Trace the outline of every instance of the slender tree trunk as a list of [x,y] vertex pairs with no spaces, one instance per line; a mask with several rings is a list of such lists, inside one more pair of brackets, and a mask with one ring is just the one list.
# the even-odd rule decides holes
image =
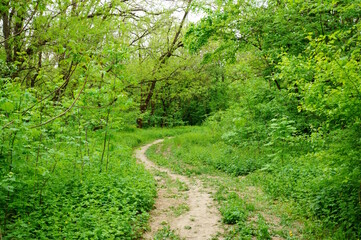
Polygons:
[[102,172],[102,168],[104,157],[106,146],[108,135],[108,124],[110,112],[110,108],[109,107],[106,119],[105,133],[104,135],[103,148],[100,164],[100,172],[99,170],[100,174]]
[[63,78],[64,82],[62,86],[59,87],[56,91],[52,100],[52,101],[57,102],[59,102],[64,94],[68,85],[70,81],[70,79],[75,70],[77,65],[74,66],[73,60],[67,70],[64,69],[63,72]]
[[34,76],[31,80],[30,87],[33,88],[35,87],[36,80],[39,74],[40,70],[42,66],[42,52],[41,50],[38,54],[38,64],[37,68],[36,73]]
[[[140,106],[139,105],[140,110],[140,114],[142,115],[144,111],[142,103],[143,103],[143,83],[141,83],[140,86],[140,102],[139,100]],[[140,65],[142,61],[141,48],[141,38],[138,42],[138,55],[139,65]],[[142,128],[143,126],[143,121],[142,117],[144,116],[139,116],[136,121],[137,122],[137,126],[138,128]]]
[[2,131],[2,141],[0,151],[0,155],[1,157],[4,153],[4,149],[5,139],[5,131]]
[[[85,153],[83,154],[87,154],[88,158],[88,162],[90,159],[90,155],[88,143],[88,131],[86,126],[85,131]],[[83,174],[85,162],[83,157],[82,159],[82,163],[81,170]]]
[[83,158],[82,149],[81,134],[81,125],[79,107],[78,109],[78,127],[79,143],[79,155],[82,160]]
[[110,154],[109,149],[110,151],[110,138],[108,139],[107,150],[107,154],[106,169],[106,173],[108,171],[108,167]]
[[[35,163],[34,180],[34,193],[37,190],[38,186],[38,180],[36,175],[40,159],[40,152],[42,141],[43,134],[42,133],[42,128],[40,128],[39,145],[38,143],[37,154]],[[40,119],[39,124],[42,124],[42,120],[43,114],[42,115],[43,104],[41,104],[40,111]]]
[[280,85],[276,79],[274,79],[274,81],[276,85],[278,90],[282,90],[281,89]]
[[5,40],[4,44],[6,56],[6,62],[8,63],[12,62],[12,54],[11,47],[9,43],[10,35],[10,23],[9,19],[8,10],[2,13],[3,27],[2,25],[3,31],[3,35]]
[[88,129],[86,126],[85,131],[85,139],[86,147],[87,151],[86,149],[87,153],[89,159],[90,158],[90,154],[88,142]]
[[19,54],[21,51],[21,49],[22,43],[20,34],[22,30],[23,26],[24,18],[22,13],[17,12],[16,22],[14,28],[14,36],[15,36],[13,40],[14,40],[13,55],[13,60],[23,62],[23,61],[24,60],[19,58]]
[[15,139],[16,139],[17,132],[16,130],[13,134],[13,137],[10,144],[10,148],[9,151],[10,149],[9,155],[10,159],[9,164],[9,169],[10,173],[12,171],[13,159],[13,151]]
[[[40,159],[40,150],[42,142],[42,133],[40,133],[39,142],[37,150],[37,154],[36,158],[35,167],[34,176],[36,176],[36,174],[38,167]],[[36,180],[34,183],[34,190],[36,190],[38,182]]]

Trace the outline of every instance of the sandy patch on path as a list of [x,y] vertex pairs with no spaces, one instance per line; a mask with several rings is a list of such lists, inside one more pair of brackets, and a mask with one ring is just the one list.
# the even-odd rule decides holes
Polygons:
[[[161,143],[164,140],[157,140],[150,144],[144,146],[136,151],[136,157],[139,162],[143,163],[146,168],[150,170],[164,172],[174,183],[178,180],[186,184],[189,190],[181,190],[176,187],[170,187],[165,184],[165,179],[160,175],[156,177],[158,184],[158,197],[155,204],[155,209],[151,211],[150,226],[151,230],[144,235],[144,239],[152,239],[156,232],[167,225],[184,239],[197,239],[201,240],[210,239],[217,239],[216,236],[223,232],[221,225],[221,216],[208,190],[203,187],[203,183],[197,179],[192,179],[185,176],[172,173],[169,169],[158,166],[148,159],[145,154],[149,147],[155,144]],[[184,205],[188,206],[187,211],[183,212],[180,215],[171,210]]]

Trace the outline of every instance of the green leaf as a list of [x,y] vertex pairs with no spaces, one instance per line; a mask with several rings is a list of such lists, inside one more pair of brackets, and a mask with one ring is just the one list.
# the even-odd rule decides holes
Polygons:
[[13,111],[15,108],[14,104],[10,102],[6,102],[1,105],[1,109],[9,113]]

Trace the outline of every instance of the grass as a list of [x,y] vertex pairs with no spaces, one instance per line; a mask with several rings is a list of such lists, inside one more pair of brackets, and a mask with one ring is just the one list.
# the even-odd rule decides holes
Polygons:
[[178,206],[171,206],[171,209],[175,217],[176,215],[176,217],[180,216],[185,213],[189,211],[189,206],[187,204],[181,203],[183,204],[179,204]]
[[179,235],[175,233],[175,231],[171,229],[168,225],[167,225],[161,229],[157,231],[154,237],[154,240],[182,240],[182,239]]
[[[268,178],[268,172],[264,170],[267,164],[264,151],[255,147],[248,146],[241,149],[229,146],[223,142],[217,132],[213,132],[207,127],[194,129],[190,132],[166,140],[161,144],[153,146],[148,150],[147,155],[158,164],[180,174],[198,177],[208,186],[216,190],[213,197],[218,201],[224,224],[228,225],[225,239],[251,239],[255,237],[259,239],[269,239],[273,237],[281,237],[287,239],[325,239],[332,238],[325,229],[321,221],[314,218],[310,218],[303,211],[302,207],[291,199],[277,199],[265,192],[265,185],[262,179]],[[240,163],[242,159],[246,160]]]

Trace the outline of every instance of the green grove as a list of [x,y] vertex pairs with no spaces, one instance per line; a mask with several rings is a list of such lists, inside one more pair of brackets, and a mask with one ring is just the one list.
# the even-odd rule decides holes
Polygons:
[[[150,155],[160,164],[186,175],[222,173],[232,176],[246,176],[272,199],[295,205],[295,215],[319,223],[305,228],[304,239],[360,239],[361,232],[361,0],[338,0],[308,1],[292,0],[187,0],[164,3],[160,1],[96,0],[85,1],[73,0],[5,0],[0,3],[1,26],[0,52],[0,239],[139,239],[147,228],[147,223],[156,195],[156,186],[152,175],[136,162],[133,155],[134,148],[159,138],[177,136],[165,142],[172,148],[173,158],[166,160],[151,151]],[[263,219],[259,217],[257,234],[244,227],[247,211],[238,211],[237,207],[245,205],[241,198],[231,197],[230,204],[220,208],[225,223],[238,225],[238,235],[257,236],[261,239],[270,239]],[[198,22],[192,22],[192,15],[202,16]]]

